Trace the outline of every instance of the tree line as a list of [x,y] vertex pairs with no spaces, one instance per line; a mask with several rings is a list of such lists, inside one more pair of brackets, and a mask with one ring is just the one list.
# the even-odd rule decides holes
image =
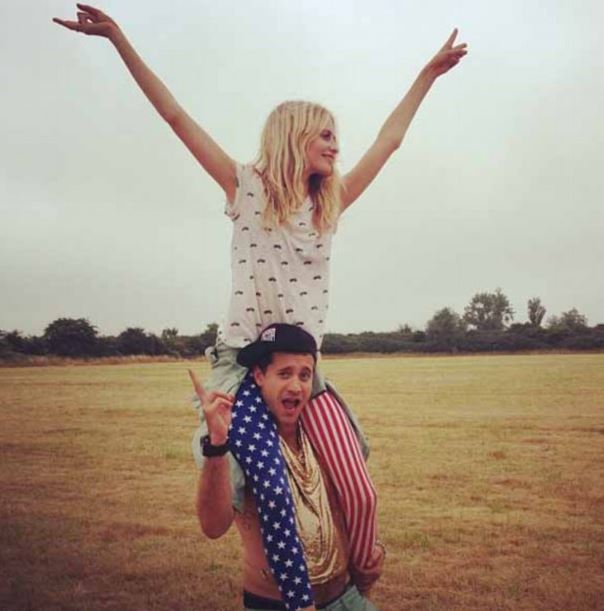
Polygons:
[[[498,288],[492,292],[481,292],[474,295],[461,315],[448,306],[438,310],[427,323],[424,329],[415,329],[408,325],[402,325],[393,332],[369,332],[342,334],[328,333],[323,339],[322,353],[329,354],[360,352],[392,353],[403,352],[436,353],[517,351],[538,350],[604,350],[604,323],[589,327],[587,318],[575,308],[550,317],[545,321],[546,309],[538,296],[527,301],[527,322],[514,322],[515,314],[506,295]],[[180,335],[177,328],[165,328],[159,336],[139,327],[129,327],[116,336],[99,335],[97,327],[84,318],[59,318],[50,323],[41,336],[26,336],[17,330],[0,332],[0,358],[7,360],[22,358],[27,355],[52,355],[75,358],[91,358],[136,355],[167,356],[187,358],[197,357],[216,342],[217,324],[211,322],[201,334],[189,336]]]

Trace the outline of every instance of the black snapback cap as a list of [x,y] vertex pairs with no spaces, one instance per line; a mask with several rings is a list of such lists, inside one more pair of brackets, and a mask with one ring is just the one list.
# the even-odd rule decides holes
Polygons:
[[298,326],[282,323],[276,323],[268,326],[261,332],[257,340],[241,349],[237,356],[237,362],[244,367],[251,368],[264,357],[276,352],[311,354],[316,362],[317,346],[313,336]]

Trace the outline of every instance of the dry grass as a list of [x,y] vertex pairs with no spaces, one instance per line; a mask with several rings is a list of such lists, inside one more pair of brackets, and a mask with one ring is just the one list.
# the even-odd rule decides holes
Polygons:
[[[74,358],[51,355],[38,356],[32,355],[15,354],[10,358],[4,358],[0,357],[0,368],[17,367],[77,366],[104,365],[124,365],[140,363],[159,363],[182,362],[188,360],[181,357],[166,355],[136,355],[120,356],[98,357]],[[201,356],[194,360],[200,361],[205,359]]]
[[[374,449],[369,464],[379,493],[381,534],[389,549],[386,573],[374,592],[374,600],[383,610],[492,609],[603,609],[604,596],[604,419],[604,355],[539,355],[527,356],[329,360],[323,366],[360,415]],[[239,608],[238,539],[234,532],[218,542],[201,538],[192,506],[196,475],[188,447],[195,417],[187,403],[189,392],[185,363],[0,369],[0,609],[190,609],[227,610]]]

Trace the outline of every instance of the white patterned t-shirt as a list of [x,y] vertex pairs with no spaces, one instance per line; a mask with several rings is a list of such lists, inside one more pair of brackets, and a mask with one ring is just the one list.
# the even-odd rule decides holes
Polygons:
[[265,229],[263,218],[266,200],[261,179],[251,165],[237,167],[238,188],[233,202],[226,205],[225,212],[233,222],[231,249],[232,292],[227,316],[218,330],[218,338],[230,347],[240,348],[256,340],[260,331],[271,323],[282,322],[300,326],[312,335],[320,347],[323,337],[328,306],[329,276],[332,230],[319,233],[312,223],[313,204],[310,198],[306,199],[298,212],[282,225]]

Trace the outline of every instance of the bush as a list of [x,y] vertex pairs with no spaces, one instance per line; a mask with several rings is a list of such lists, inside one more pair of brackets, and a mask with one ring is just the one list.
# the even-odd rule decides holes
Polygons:
[[67,357],[75,357],[96,356],[97,340],[97,329],[86,319],[58,318],[47,326],[44,333],[44,339],[48,346],[49,351],[54,354]]

